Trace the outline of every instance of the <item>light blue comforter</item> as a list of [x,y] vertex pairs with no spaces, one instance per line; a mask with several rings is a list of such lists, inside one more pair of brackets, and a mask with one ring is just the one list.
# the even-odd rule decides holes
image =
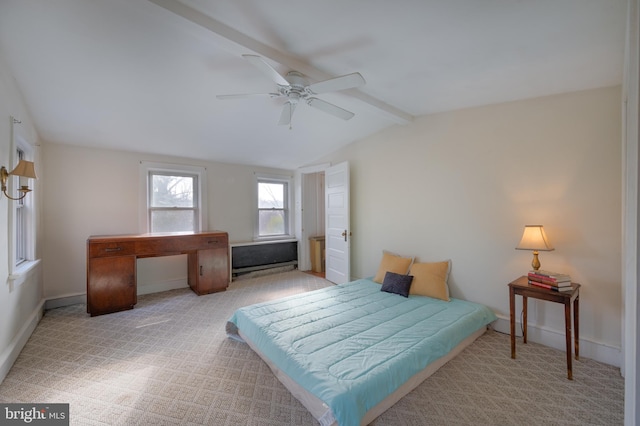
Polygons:
[[456,299],[447,302],[427,297],[417,296],[404,297],[380,291],[380,285],[367,278],[348,283],[241,308],[234,313],[227,324],[227,332],[231,335],[238,329],[267,357],[280,369],[305,389],[327,404],[340,426],[359,425],[364,414],[427,365],[446,354],[468,336],[496,319],[494,313],[485,306]]

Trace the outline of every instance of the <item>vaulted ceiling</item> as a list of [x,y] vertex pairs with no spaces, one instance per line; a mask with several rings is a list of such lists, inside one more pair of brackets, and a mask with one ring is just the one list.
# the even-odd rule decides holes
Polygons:
[[[305,165],[345,145],[393,125],[405,125],[418,116],[469,107],[621,84],[626,16],[626,0],[223,0],[0,0],[0,52],[23,95],[40,137],[47,142],[118,149],[290,169]],[[356,89],[320,94],[316,97],[356,113],[348,122],[302,103],[297,106],[290,126],[277,125],[285,99],[266,96],[221,100],[216,95],[242,93],[269,93],[277,90],[276,82],[242,55],[258,55],[282,75],[297,69],[311,83],[355,72],[361,73],[367,84]]]

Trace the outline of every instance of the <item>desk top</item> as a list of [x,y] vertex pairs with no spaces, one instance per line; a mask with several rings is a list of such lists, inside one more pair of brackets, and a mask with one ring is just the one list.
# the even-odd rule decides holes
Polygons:
[[205,236],[227,234],[223,231],[214,230],[210,231],[188,232],[172,232],[156,233],[134,234],[106,235],[93,235],[88,237],[87,241],[96,241],[105,242],[108,240],[117,241],[138,240],[148,238],[175,238],[189,236]]

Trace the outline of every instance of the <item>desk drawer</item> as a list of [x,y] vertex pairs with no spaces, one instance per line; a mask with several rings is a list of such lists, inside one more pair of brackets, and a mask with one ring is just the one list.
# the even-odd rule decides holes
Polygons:
[[226,234],[219,234],[221,235],[201,236],[193,240],[197,245],[196,249],[201,249],[224,248],[228,247],[228,238]]
[[135,243],[135,253],[139,256],[150,256],[167,255],[185,253],[203,249],[226,247],[228,246],[228,239],[226,235],[196,236],[190,235],[188,236],[174,236],[166,238],[147,238],[141,239]]
[[104,257],[114,256],[135,255],[135,242],[107,242],[101,243],[93,242],[89,244],[89,258]]

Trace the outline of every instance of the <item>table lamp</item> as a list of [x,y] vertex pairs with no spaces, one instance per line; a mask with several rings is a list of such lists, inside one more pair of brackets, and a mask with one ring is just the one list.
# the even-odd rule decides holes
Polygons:
[[521,250],[533,250],[533,259],[531,264],[534,271],[538,271],[540,267],[540,263],[538,257],[538,251],[552,251],[554,249],[548,241],[542,225],[525,225],[525,226],[522,238],[516,249]]

